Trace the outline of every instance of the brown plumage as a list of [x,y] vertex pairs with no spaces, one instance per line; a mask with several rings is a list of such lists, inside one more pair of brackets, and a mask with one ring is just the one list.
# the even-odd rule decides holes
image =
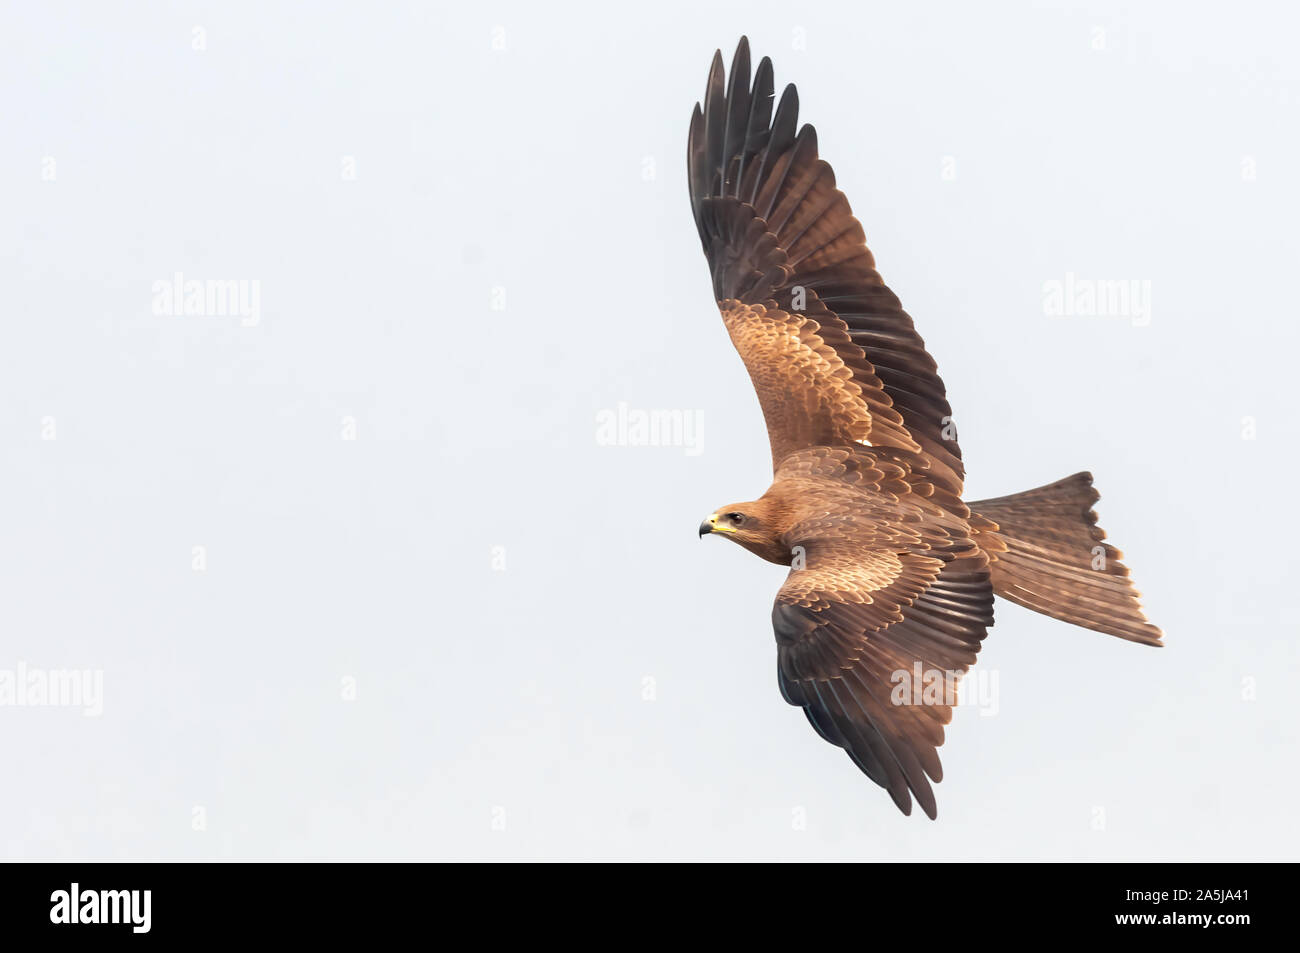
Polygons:
[[1098,497],[1087,472],[1013,496],[963,503],[964,470],[944,385],[910,318],[878,275],[861,227],[818,151],[815,130],[797,124],[798,94],[788,85],[775,106],[772,66],[764,57],[751,79],[748,41],[742,38],[726,77],[720,52],[714,55],[702,110],[697,103],[690,125],[688,164],[691,203],[725,326],[753,381],[769,431],[775,480],[761,499],[721,507],[701,524],[700,535],[721,534],[765,559],[793,567],[773,606],[780,690],[824,738],[839,747],[908,814],[914,796],[929,817],[937,816],[931,783],[943,776],[937,753],[951,715],[952,696],[924,700],[894,690],[917,670],[943,674],[949,686],[973,663],[993,617],[994,594],[1060,619],[1143,644],[1161,645],[1160,630],[1146,622],[1118,551],[1106,544],[1091,507]]

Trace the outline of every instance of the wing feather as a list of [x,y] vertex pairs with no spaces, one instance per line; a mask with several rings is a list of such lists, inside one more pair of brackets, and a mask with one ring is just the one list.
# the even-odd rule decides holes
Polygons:
[[[898,580],[870,593],[876,605],[899,606],[897,619],[874,628],[872,614],[860,612],[862,591],[829,591],[842,583],[834,569],[819,568],[810,553],[808,568],[791,573],[789,587],[799,575],[832,576],[821,605],[810,605],[783,586],[772,615],[778,643],[778,680],[785,701],[801,707],[822,738],[844,749],[869,778],[886,789],[904,814],[910,813],[912,796],[931,819],[938,815],[931,783],[943,780],[938,750],[951,717],[952,693],[960,676],[973,664],[992,619],[993,594],[985,557],[976,549],[943,563],[927,587],[915,595]],[[923,680],[932,679],[941,689],[938,699],[910,689],[895,697],[899,685],[911,685],[919,672]],[[807,580],[798,581],[799,591],[807,587]]]
[[[817,133],[811,125],[798,126],[799,96],[793,84],[786,87],[774,111],[772,62],[764,57],[751,82],[749,41],[741,39],[728,77],[719,51],[711,64],[703,106],[693,113],[688,144],[689,184],[694,215],[713,277],[714,291],[724,314],[739,304],[761,305],[776,324],[785,325],[791,315],[808,314],[824,333],[804,341],[807,348],[832,347],[862,390],[857,416],[867,420],[865,437],[857,426],[830,430],[828,444],[862,443],[918,450],[932,456],[934,471],[960,486],[964,473],[945,388],[934,361],[898,299],[881,280],[861,226],[836,183],[832,167],[819,157]],[[813,433],[826,436],[825,429],[788,412],[777,419],[766,417],[776,466],[780,461],[779,451],[812,446]],[[826,400],[802,398],[797,388],[764,393],[772,384],[756,373],[755,361],[772,359],[771,353],[741,351],[765,410],[778,405],[820,407]],[[841,388],[839,384],[817,376],[799,386]]]
[[[976,660],[982,641],[993,622],[993,592],[987,555],[975,542],[968,509],[945,488],[911,472],[917,456],[886,449],[821,447],[795,452],[779,468],[776,479],[803,498],[820,502],[782,537],[783,545],[805,553],[779,591],[771,616],[778,649],[778,682],[786,702],[803,708],[807,719],[824,739],[842,748],[866,775],[885,788],[903,813],[910,813],[913,797],[928,817],[938,812],[931,784],[943,778],[937,748],[942,745],[958,679]],[[937,685],[940,690],[896,693],[897,686],[914,684],[919,675],[925,686]]]

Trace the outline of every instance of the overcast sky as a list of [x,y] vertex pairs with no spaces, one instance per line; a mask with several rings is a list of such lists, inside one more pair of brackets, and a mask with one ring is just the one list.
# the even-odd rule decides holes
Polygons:
[[[0,856],[34,859],[373,858],[1295,859],[1296,714],[1292,697],[1300,646],[1292,532],[1300,137],[1296,15],[1271,5],[1076,3],[643,4],[626,20],[602,5],[197,3],[113,4],[8,4],[0,15],[0,280],[6,317],[0,357],[0,680],[79,674],[80,699],[0,705]],[[777,694],[770,609],[785,571],[695,530],[716,506],[760,495],[771,476],[766,434],[751,386],[718,318],[686,197],[685,130],[716,46],[729,58],[742,31],[799,95],[878,260],[939,362],[961,431],[970,499],[1012,493],[1090,468],[1102,493],[1101,524],[1124,553],[1167,648],[1135,646],[1003,603],[970,681],[984,702],[957,709],[942,756],[938,822],[906,817]],[[638,415],[658,410],[690,427],[660,446],[634,446]],[[1132,291],[1115,309],[1086,305],[1088,288]]]

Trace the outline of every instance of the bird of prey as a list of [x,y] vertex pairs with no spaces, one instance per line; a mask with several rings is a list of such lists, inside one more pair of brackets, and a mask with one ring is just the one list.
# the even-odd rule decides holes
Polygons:
[[[1106,542],[1092,507],[1099,497],[1086,471],[1026,492],[975,502],[963,501],[964,470],[944,384],[909,315],[880,277],[862,231],[819,148],[814,127],[797,123],[798,99],[793,84],[775,101],[771,60],[764,58],[752,74],[748,40],[742,37],[727,76],[720,51],[713,57],[703,104],[693,109],[688,140],[689,196],[723,322],[751,377],[768,428],[775,479],[760,499],[721,506],[701,523],[699,534],[723,536],[766,560],[792,567],[773,608],[779,689],[787,702],[801,708],[820,737],[837,746],[908,815],[914,798],[932,820],[938,812],[930,782],[942,780],[938,753],[954,700],[950,689],[974,661],[993,617],[995,595],[1055,618],[1146,645],[1161,646],[1161,631],[1146,621],[1119,552]],[[903,687],[919,672],[933,692]]]

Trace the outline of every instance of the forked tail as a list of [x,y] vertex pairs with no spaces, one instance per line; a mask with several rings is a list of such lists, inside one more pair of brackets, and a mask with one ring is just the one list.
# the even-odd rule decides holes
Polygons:
[[1122,553],[1104,541],[1105,533],[1096,525],[1097,517],[1091,506],[1100,498],[1089,473],[1082,472],[1048,485],[1009,496],[970,503],[977,540],[989,557],[994,594],[1052,617],[1132,641],[1159,646],[1162,636],[1160,629],[1146,621],[1127,569],[1120,561]]

